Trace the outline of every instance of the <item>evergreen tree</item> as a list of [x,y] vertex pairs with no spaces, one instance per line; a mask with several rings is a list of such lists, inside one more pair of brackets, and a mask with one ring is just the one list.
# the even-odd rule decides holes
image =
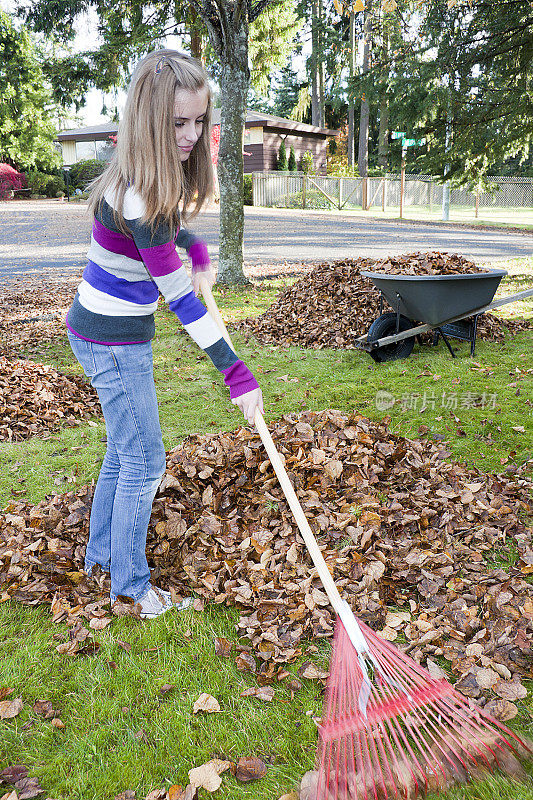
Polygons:
[[282,142],[279,149],[277,158],[276,167],[278,171],[287,171],[288,167],[287,154],[285,144],[282,140]]
[[297,170],[297,162],[294,148],[295,147],[291,146],[290,151],[290,153],[288,161],[288,170],[291,172],[296,172]]
[[7,162],[24,170],[35,168],[42,170],[55,169],[61,161],[54,144],[57,122],[57,108],[50,100],[50,88],[40,66],[39,53],[28,30],[23,26],[16,28],[10,15],[0,9],[0,162]]

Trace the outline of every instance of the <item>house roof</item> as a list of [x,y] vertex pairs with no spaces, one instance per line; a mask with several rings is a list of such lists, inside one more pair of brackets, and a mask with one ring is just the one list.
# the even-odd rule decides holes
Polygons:
[[59,141],[74,140],[80,141],[87,139],[98,139],[102,140],[106,139],[111,135],[117,134],[118,124],[113,122],[108,122],[100,125],[90,126],[59,131],[55,138]]
[[[339,131],[315,126],[259,111],[248,109],[246,113],[245,127],[279,128],[304,133],[312,133],[324,136],[336,136]],[[212,120],[213,124],[220,124],[221,110],[218,108],[213,110],[212,115]]]
[[[338,131],[319,127],[254,110],[247,110],[246,115],[245,127],[259,127],[288,130],[297,133],[305,133],[316,134],[320,136],[336,136]],[[108,122],[100,125],[83,127],[59,131],[55,138],[59,141],[105,140],[111,135],[117,134],[118,124],[113,122]],[[212,122],[215,126],[220,124],[221,109],[213,109]]]

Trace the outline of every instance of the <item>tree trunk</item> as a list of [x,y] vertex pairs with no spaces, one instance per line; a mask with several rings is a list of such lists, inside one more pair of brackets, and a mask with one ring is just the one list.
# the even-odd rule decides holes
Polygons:
[[388,149],[389,115],[388,83],[389,75],[389,49],[387,16],[383,13],[382,24],[382,51],[381,60],[384,65],[382,89],[380,98],[379,117],[378,158],[378,163],[380,167],[387,169],[388,163]]
[[[366,177],[368,173],[368,152],[369,120],[370,112],[368,99],[364,93],[361,101],[358,158],[358,169],[361,176]],[[362,70],[363,74],[368,72],[370,67],[371,44],[372,32],[372,0],[368,0],[365,6],[364,19],[364,41],[363,64]]]
[[235,285],[249,283],[243,272],[243,245],[244,223],[243,190],[243,140],[247,98],[250,78],[248,64],[248,21],[246,15],[242,14],[234,38],[232,51],[219,53],[221,64],[220,87],[222,100],[221,117],[221,130],[218,167],[218,172],[220,191],[220,244],[218,274],[218,283]]
[[312,27],[311,36],[312,43],[311,60],[311,99],[312,125],[319,127],[324,127],[324,71],[322,45],[322,23],[323,9],[322,0],[311,0],[311,23]]
[[190,21],[189,25],[191,54],[200,61],[203,61],[202,25],[194,8],[190,7],[189,10],[189,17]]
[[[352,168],[355,164],[355,105],[351,85],[348,91],[348,125],[347,152],[348,166]],[[352,7],[350,12],[349,23],[349,73],[350,79],[354,79],[356,66],[356,50],[355,27],[355,13]]]

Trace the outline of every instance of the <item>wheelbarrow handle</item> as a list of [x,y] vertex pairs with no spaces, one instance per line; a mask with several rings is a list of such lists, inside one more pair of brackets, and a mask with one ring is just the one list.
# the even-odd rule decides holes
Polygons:
[[[294,517],[331,604],[335,611],[343,620],[347,619],[347,604],[341,597],[332,577],[289,478],[260,410],[256,408],[254,422]],[[234,352],[236,352],[207,280],[203,276],[200,280],[200,287],[208,309],[218,325],[225,340]],[[348,606],[349,614],[355,619]]]

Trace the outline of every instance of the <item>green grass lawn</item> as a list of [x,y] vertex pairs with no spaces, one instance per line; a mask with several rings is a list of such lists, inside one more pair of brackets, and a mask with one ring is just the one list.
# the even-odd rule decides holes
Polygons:
[[[0,722],[0,767],[21,762],[39,779],[47,797],[65,800],[111,800],[120,792],[132,788],[141,799],[153,788],[188,782],[187,771],[215,757],[260,756],[269,768],[262,780],[245,785],[226,772],[215,798],[274,800],[295,789],[302,774],[313,766],[317,729],[311,717],[321,714],[320,684],[306,680],[293,698],[283,682],[275,685],[275,698],[271,703],[239,695],[246,688],[257,684],[253,674],[237,670],[233,660],[214,655],[214,639],[223,636],[235,643],[236,610],[210,605],[202,612],[171,613],[147,624],[120,618],[94,637],[102,644],[97,656],[72,658],[60,655],[54,647],[66,637],[66,626],[53,624],[48,609],[22,607],[9,601],[0,604],[0,686],[13,687],[25,706],[18,717]],[[489,471],[502,471],[533,458],[532,332],[507,338],[503,343],[478,342],[474,360],[469,357],[469,344],[457,343],[457,359],[452,359],[442,341],[436,349],[416,345],[410,359],[377,365],[364,352],[265,347],[232,332],[236,348],[262,385],[267,420],[276,420],[284,413],[327,408],[358,411],[377,421],[387,414],[394,432],[411,437],[422,434],[447,439],[450,458]],[[243,421],[211,363],[177,327],[173,314],[160,310],[153,356],[165,447],[170,450],[189,434],[233,430]],[[97,418],[90,424],[59,430],[48,436],[15,444],[0,443],[0,507],[19,497],[36,503],[52,492],[67,491],[96,479],[105,447],[103,421]],[[265,287],[217,291],[217,300],[228,323],[263,310],[276,299],[279,283]],[[500,776],[459,788],[444,796],[456,800],[524,800],[533,798],[533,785],[520,785]],[[79,373],[65,338],[28,355],[65,371]],[[533,259],[508,262],[510,276],[502,293],[508,294],[533,283]],[[59,730],[31,711],[37,699],[52,701],[66,726]],[[203,691],[219,699],[221,714],[192,715],[193,703]],[[521,703],[516,729],[531,735],[533,708],[528,700]],[[329,647],[322,643],[308,655],[324,667],[328,663]],[[521,305],[521,314],[533,316],[532,301]],[[161,695],[165,683],[175,687]],[[130,644],[129,653],[119,642]]]

